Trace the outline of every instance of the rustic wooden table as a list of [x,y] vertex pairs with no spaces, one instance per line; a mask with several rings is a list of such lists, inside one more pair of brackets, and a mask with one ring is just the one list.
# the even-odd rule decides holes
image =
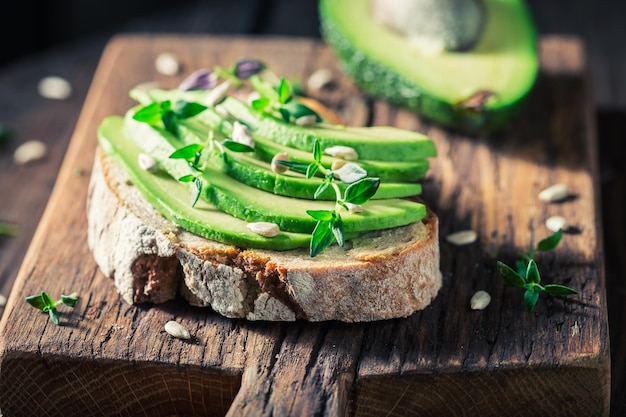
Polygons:
[[[21,263],[47,202],[103,49],[113,34],[121,32],[145,32],[280,35],[319,38],[316,1],[260,0],[198,2],[167,14],[147,16],[110,31],[61,45],[0,67],[0,123],[10,127],[15,133],[13,140],[0,148],[0,220],[19,224],[19,235],[10,238],[0,237],[0,293],[9,295]],[[626,205],[626,167],[620,160],[626,147],[622,139],[626,130],[626,30],[619,18],[626,12],[626,7],[609,0],[590,2],[547,2],[535,0],[529,2],[541,34],[577,35],[585,44],[591,67],[596,129],[599,144],[602,221],[603,244],[606,273],[612,366],[612,416],[626,416],[626,302],[626,283],[621,272],[625,268],[626,240],[624,234],[626,227],[622,216]],[[38,95],[37,82],[46,75],[59,75],[71,81],[73,88],[72,97],[63,101],[48,100]],[[49,151],[45,159],[37,164],[18,166],[12,162],[13,151],[20,143],[30,139],[41,140],[47,144]]]

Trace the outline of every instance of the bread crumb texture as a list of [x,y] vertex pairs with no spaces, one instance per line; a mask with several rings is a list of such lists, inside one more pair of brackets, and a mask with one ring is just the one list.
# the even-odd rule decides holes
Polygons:
[[373,321],[407,316],[428,306],[440,290],[438,219],[432,212],[422,221],[407,226],[374,232],[347,242],[344,248],[332,246],[314,258],[310,257],[307,249],[285,251],[247,250],[205,239],[177,227],[157,213],[125,176],[124,172],[99,152],[95,160],[88,194],[88,243],[99,269],[113,280],[115,287],[124,301],[130,304],[145,303],[159,304],[175,298],[179,294],[192,305],[210,308],[223,316],[250,320],[291,321],[299,319],[311,321],[339,320],[346,322]]

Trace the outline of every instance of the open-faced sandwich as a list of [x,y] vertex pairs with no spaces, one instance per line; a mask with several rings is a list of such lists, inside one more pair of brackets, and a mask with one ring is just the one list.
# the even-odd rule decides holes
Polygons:
[[194,71],[178,88],[170,90],[137,86],[129,93],[138,103],[123,115],[112,115],[103,120],[98,131],[99,144],[92,173],[88,202],[89,245],[102,272],[112,278],[122,298],[129,303],[161,303],[181,296],[194,306],[207,306],[223,316],[253,320],[368,321],[408,316],[428,305],[440,290],[438,217],[420,201],[421,183],[436,152],[432,140],[419,133],[388,126],[357,127],[335,123],[305,103],[292,84],[272,73],[261,61],[245,59],[228,68]]

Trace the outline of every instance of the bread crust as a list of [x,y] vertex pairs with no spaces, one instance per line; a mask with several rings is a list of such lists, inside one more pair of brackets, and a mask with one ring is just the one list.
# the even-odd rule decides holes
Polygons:
[[298,319],[313,321],[337,320],[347,322],[373,321],[408,316],[428,306],[440,289],[438,218],[430,209],[424,220],[407,226],[374,232],[347,242],[344,248],[333,245],[314,258],[309,257],[308,249],[281,251],[245,249],[209,240],[183,230],[159,214],[129,181],[124,171],[103,153],[97,150],[89,186],[87,205],[88,231],[88,244],[101,271],[110,278],[124,301],[130,304],[147,303],[158,304],[182,296],[191,305],[209,307],[223,316],[251,320],[292,321]]

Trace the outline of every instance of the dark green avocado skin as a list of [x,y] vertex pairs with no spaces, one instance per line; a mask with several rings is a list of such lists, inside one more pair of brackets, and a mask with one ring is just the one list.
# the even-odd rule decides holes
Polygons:
[[[465,109],[460,109],[457,103],[451,103],[425,93],[421,87],[410,81],[402,75],[377,62],[374,57],[354,47],[344,35],[341,29],[326,11],[326,7],[332,7],[332,0],[328,1],[322,0],[320,4],[320,28],[323,38],[335,51],[344,70],[364,92],[374,97],[384,99],[390,103],[414,111],[424,118],[451,129],[469,133],[481,133],[486,134],[498,131],[507,126],[519,112],[532,88],[532,86],[514,102],[494,108],[484,109],[480,111],[473,111]],[[364,73],[371,80],[377,80],[373,82],[364,79]]]

